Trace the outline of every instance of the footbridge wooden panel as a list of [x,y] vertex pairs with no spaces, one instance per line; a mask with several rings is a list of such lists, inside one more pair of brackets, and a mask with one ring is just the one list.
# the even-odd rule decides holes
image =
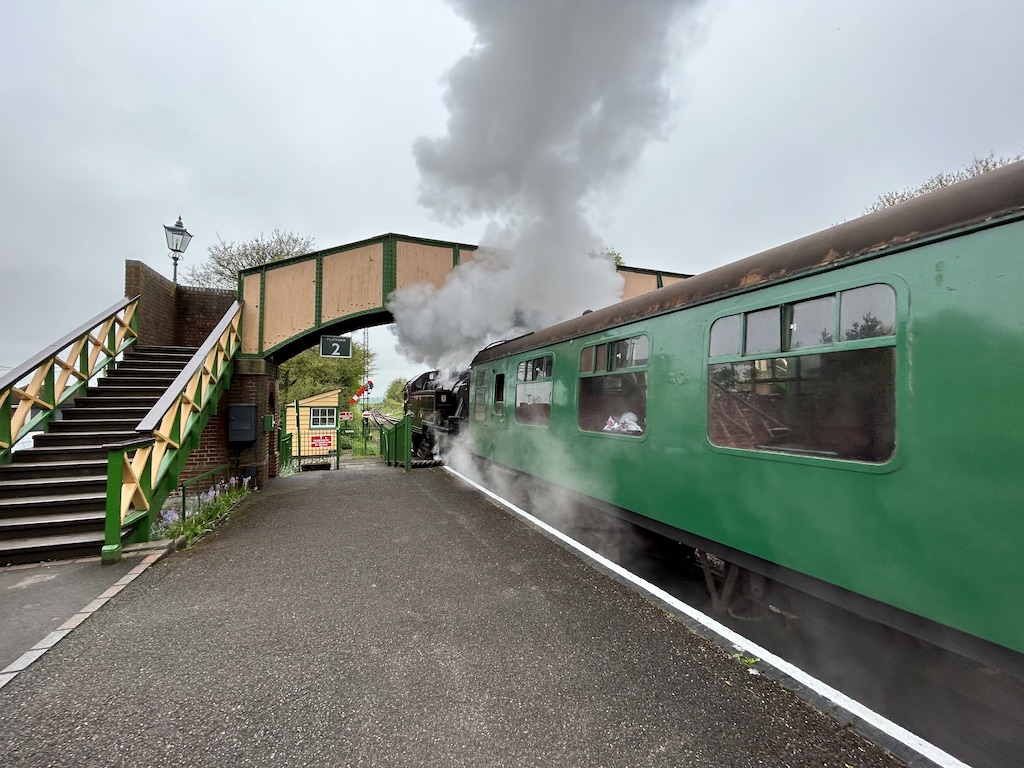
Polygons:
[[425,239],[391,233],[385,235],[245,270],[240,273],[238,291],[244,303],[242,355],[262,357],[276,355],[283,359],[315,344],[315,338],[321,334],[337,334],[391,322],[392,317],[386,308],[388,297],[400,287],[426,281],[439,287],[454,267],[472,258],[476,245]]
[[[358,329],[391,323],[393,318],[385,306],[392,293],[399,288],[423,282],[439,287],[455,267],[474,258],[477,246],[390,233],[376,237],[244,270],[239,274],[238,292],[243,302],[241,355],[252,357],[275,357],[284,360],[315,344],[319,334],[345,334]],[[618,268],[624,279],[623,300],[688,277],[681,274],[622,266]]]

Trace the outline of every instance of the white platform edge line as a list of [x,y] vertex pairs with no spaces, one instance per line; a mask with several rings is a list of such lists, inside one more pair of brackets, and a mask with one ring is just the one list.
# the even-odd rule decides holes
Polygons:
[[445,466],[445,470],[592,560],[682,613],[699,622],[737,647],[753,655],[811,690],[917,752],[943,768],[972,768],[943,750],[886,718],[731,629],[601,555],[506,500],[452,468]]

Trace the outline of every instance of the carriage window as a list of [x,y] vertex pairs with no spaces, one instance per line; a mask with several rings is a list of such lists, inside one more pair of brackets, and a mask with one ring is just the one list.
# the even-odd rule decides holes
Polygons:
[[310,427],[315,428],[332,429],[336,428],[336,417],[337,409],[332,407],[312,407],[310,410]]
[[500,415],[504,413],[504,395],[505,373],[495,375],[494,392],[494,413]]
[[592,347],[597,363],[592,376],[582,371],[579,381],[578,424],[583,431],[626,434],[637,436],[642,435],[646,428],[646,395],[647,385],[646,370],[631,370],[647,365],[649,358],[649,339],[645,334]]
[[720,446],[882,463],[892,455],[895,447],[895,348],[889,346],[787,358],[775,358],[750,362],[715,364],[709,365],[708,436],[712,443]]
[[485,369],[480,369],[474,372],[473,379],[473,395],[474,405],[473,416],[474,420],[481,421],[485,419],[486,414],[487,374]]
[[547,425],[550,421],[551,396],[553,385],[551,376],[553,359],[551,354],[518,363],[517,370],[515,420],[524,424]]
[[[732,354],[732,340],[743,335],[742,319],[746,324],[746,355],[757,356],[744,361],[708,364],[708,439],[717,446],[879,463],[888,460],[895,451],[895,293],[890,286],[878,284],[717,320],[712,330],[708,356]],[[773,324],[785,316],[789,321],[787,338],[777,338]],[[818,353],[781,355],[784,346],[785,351],[824,346]],[[871,346],[844,343],[864,339],[877,339]],[[717,325],[724,325],[716,339]]]
[[581,351],[579,372],[583,373],[590,373],[594,371],[595,348],[591,346],[585,348]]
[[781,351],[781,338],[780,307],[773,307],[768,309],[746,314],[746,354],[752,354]]
[[876,284],[842,292],[841,297],[840,327],[843,340],[850,340],[890,336],[895,333],[895,319],[896,309],[895,294],[891,286],[883,284]]
[[792,304],[792,311],[788,349],[819,346],[830,344],[835,340],[835,326],[836,320],[835,295]]
[[710,356],[714,357],[728,355],[740,355],[741,343],[741,315],[736,315],[720,318],[714,322],[711,328],[710,351]]

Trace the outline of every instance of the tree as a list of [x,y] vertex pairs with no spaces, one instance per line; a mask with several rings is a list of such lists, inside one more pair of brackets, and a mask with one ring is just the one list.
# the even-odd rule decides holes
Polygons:
[[865,209],[864,214],[876,212],[905,201],[950,185],[974,177],[1003,166],[1024,159],[1024,153],[1013,157],[995,157],[991,151],[987,157],[978,158],[961,170],[950,173],[944,172],[930,178],[923,183],[916,187],[897,192],[890,192],[879,196],[875,203]]
[[391,416],[401,417],[404,409],[404,387],[408,380],[401,378],[395,378],[389,385],[386,391],[383,401],[379,407],[381,411]]
[[218,243],[209,247],[207,261],[187,270],[185,277],[186,284],[202,287],[232,289],[236,287],[240,270],[308,253],[313,250],[315,242],[313,238],[275,229],[269,237],[262,234],[247,242],[225,242],[218,236]]
[[620,267],[624,265],[623,259],[620,253],[610,246],[607,246],[602,252],[595,249],[589,251],[589,256],[594,257],[605,257],[612,261],[616,267]]
[[359,343],[353,343],[352,358],[346,359],[320,357],[318,347],[307,349],[281,365],[279,371],[280,402],[285,405],[310,396],[341,388],[341,394],[346,403],[362,386],[367,371],[372,371],[374,352],[364,349]]

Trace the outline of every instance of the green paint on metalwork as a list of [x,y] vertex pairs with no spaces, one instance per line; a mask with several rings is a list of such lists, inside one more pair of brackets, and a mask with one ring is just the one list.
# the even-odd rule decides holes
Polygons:
[[320,328],[322,324],[322,307],[323,285],[323,257],[319,255],[316,261],[315,292],[315,309],[314,320],[316,328]]
[[110,563],[119,561],[121,556],[121,515],[120,511],[124,454],[124,450],[113,450],[108,452],[107,461],[107,482],[104,536],[105,542],[101,550],[101,558],[103,562]]
[[393,236],[386,238],[383,242],[383,264],[382,297],[381,306],[386,306],[390,295],[396,290],[397,284],[397,240]]
[[260,301],[259,310],[258,347],[261,354],[264,350],[264,325],[265,303],[265,294],[266,268],[264,267],[260,273]]

